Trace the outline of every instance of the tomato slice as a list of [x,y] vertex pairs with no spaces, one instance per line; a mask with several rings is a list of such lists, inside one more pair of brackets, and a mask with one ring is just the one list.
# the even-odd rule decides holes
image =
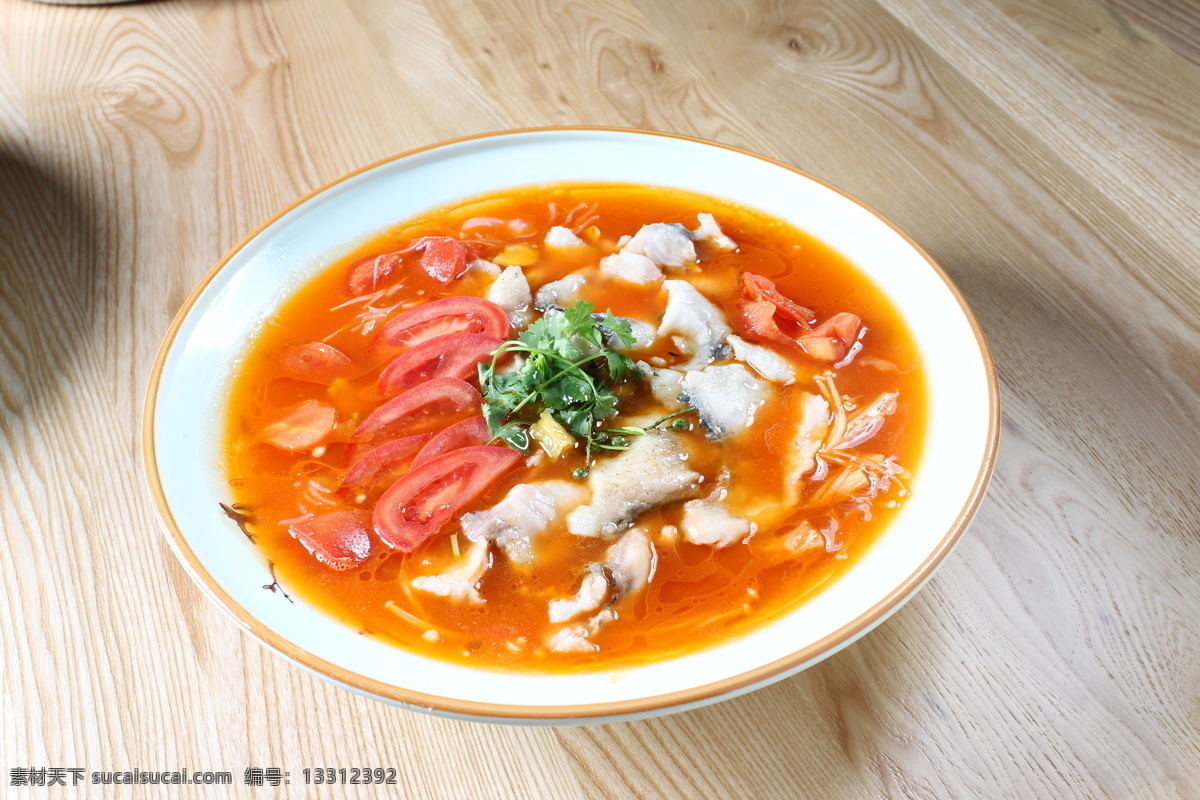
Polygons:
[[405,254],[415,251],[422,252],[418,264],[425,273],[440,283],[447,284],[463,275],[476,250],[472,244],[448,237],[421,237],[410,241],[398,251],[364,257],[351,266],[347,278],[347,285],[351,295],[357,297],[376,290],[401,268]]
[[490,359],[491,353],[502,345],[504,340],[481,334],[459,333],[428,340],[404,352],[391,361],[379,376],[379,389],[384,397],[390,397],[432,379],[441,378],[455,378],[463,381],[476,373],[476,365]]
[[342,487],[354,487],[373,481],[385,473],[393,470],[400,466],[411,456],[421,450],[434,436],[431,432],[402,438],[388,442],[365,452],[355,460],[341,480]]
[[388,322],[380,331],[375,340],[375,347],[398,348],[409,348],[436,337],[456,333],[475,333],[503,339],[508,338],[510,326],[505,311],[497,304],[481,298],[465,296],[444,298],[418,306],[403,313]]
[[259,434],[259,440],[285,450],[294,451],[305,450],[316,446],[326,439],[335,429],[337,422],[337,413],[333,406],[319,401],[309,399],[293,407],[274,421],[263,427]]
[[772,281],[755,273],[743,273],[741,277],[742,292],[735,304],[736,313],[734,321],[742,335],[755,340],[772,342],[795,348],[797,344],[794,336],[780,327],[782,321],[798,333],[807,333],[815,316],[812,311],[798,304],[779,293]]
[[423,251],[418,265],[433,279],[443,284],[447,284],[460,277],[466,272],[467,264],[473,254],[473,248],[469,244],[447,237],[423,237]]
[[424,446],[413,460],[413,466],[418,465],[444,453],[461,448],[486,445],[493,439],[484,416],[477,416],[462,421],[451,426],[435,436]]
[[742,273],[743,291],[750,300],[760,302],[767,302],[775,305],[775,314],[799,326],[806,333],[816,317],[813,311],[796,303],[778,292],[774,282],[762,276],[752,273]]
[[283,375],[300,380],[326,385],[341,377],[353,369],[354,363],[345,353],[330,345],[319,341],[285,348],[279,352],[278,362]]
[[794,348],[797,342],[781,330],[775,318],[777,307],[768,301],[757,301],[743,297],[735,301],[735,314],[733,320],[735,326],[742,335],[749,339],[766,342],[772,342]]
[[[744,336],[761,341],[772,342],[800,350],[810,357],[843,366],[851,362],[862,346],[860,340],[864,332],[860,317],[846,312],[838,313],[814,328],[815,316],[811,310],[797,304],[777,291],[774,283],[768,279],[752,273],[742,273],[742,295],[735,303],[735,325]],[[789,330],[781,327],[782,322]]]
[[797,341],[807,354],[816,359],[833,363],[838,367],[848,365],[862,348],[861,338],[865,331],[859,316],[846,312],[840,312],[814,328],[810,332],[798,337]]
[[445,453],[415,467],[386,491],[374,508],[373,525],[376,532],[385,543],[401,551],[408,552],[435,535],[466,505],[474,500],[523,457],[521,453],[506,447],[465,447]]
[[347,569],[362,563],[369,557],[371,548],[368,526],[365,511],[340,510],[319,515],[305,521],[288,525],[288,531],[294,538],[320,561],[334,569]]
[[351,266],[348,274],[347,283],[351,295],[356,297],[375,291],[386,282],[388,278],[399,269],[402,263],[402,251],[369,256],[360,260]]
[[395,434],[416,426],[422,422],[441,415],[459,415],[469,411],[477,414],[483,399],[476,389],[462,380],[451,378],[438,378],[426,382],[386,402],[370,414],[361,422],[352,435],[352,440],[359,442],[369,441],[384,433]]

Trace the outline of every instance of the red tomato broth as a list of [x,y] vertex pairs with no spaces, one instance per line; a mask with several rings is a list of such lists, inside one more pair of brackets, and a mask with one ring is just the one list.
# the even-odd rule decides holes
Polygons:
[[[595,653],[557,653],[538,648],[548,633],[547,601],[572,596],[579,585],[579,565],[600,558],[611,542],[570,535],[561,522],[538,540],[538,565],[528,572],[513,566],[493,549],[493,563],[479,585],[484,605],[461,604],[411,588],[410,578],[447,569],[455,552],[470,546],[454,524],[407,555],[393,551],[372,535],[372,555],[363,566],[339,571],[319,562],[289,534],[283,522],[301,517],[304,498],[332,496],[336,504],[316,510],[369,509],[390,483],[356,493],[332,494],[347,467],[347,444],[356,425],[382,402],[374,385],[386,363],[370,346],[381,326],[407,309],[444,296],[483,295],[490,280],[471,273],[444,286],[420,274],[415,255],[363,299],[350,296],[347,270],[368,255],[395,251],[419,236],[458,236],[479,241],[478,252],[491,259],[512,242],[540,243],[547,229],[583,201],[594,205],[588,227],[598,228],[597,253],[541,248],[539,260],[524,270],[534,290],[614,251],[618,238],[652,222],[679,222],[694,228],[698,211],[712,213],[740,250],[709,257],[689,279],[732,317],[741,272],[754,272],[774,281],[779,291],[824,319],[840,311],[859,315],[868,329],[859,359],[835,373],[842,396],[865,403],[887,390],[900,392],[899,407],[870,442],[869,451],[893,456],[910,474],[918,462],[925,425],[925,379],[908,329],[878,288],[836,252],[788,224],[726,202],[674,190],[606,185],[529,187],[425,214],[365,244],[305,285],[272,316],[250,348],[232,388],[227,449],[232,501],[252,510],[256,542],[287,591],[368,633],[427,656],[491,668],[558,672],[644,663],[721,643],[781,615],[829,583],[870,546],[890,521],[902,498],[895,488],[876,498],[870,519],[844,523],[840,551],[782,557],[770,549],[780,532],[763,528],[745,546],[713,547],[655,540],[659,563],[653,582],[618,606],[619,616],[590,637],[601,648]],[[802,377],[762,408],[752,429],[731,444],[706,445],[699,429],[685,434],[692,446],[691,468],[712,477],[722,459],[733,465],[732,499],[780,491],[785,431],[794,421],[789,400],[794,393],[815,391],[810,377],[830,367],[792,357]],[[318,452],[289,453],[254,441],[256,432],[290,407],[312,398],[339,408],[339,427]],[[326,386],[285,377],[278,354],[313,341],[326,342],[351,358],[356,370]],[[601,278],[585,287],[584,297],[602,310],[658,322],[666,295],[660,290]],[[488,507],[518,483],[567,478],[580,461],[566,458],[511,470],[463,512]],[[462,235],[458,224],[472,218],[518,218],[534,231],[501,238],[494,225]],[[651,532],[679,523],[681,502],[642,514],[637,524]],[[470,413],[402,434],[441,430]],[[895,371],[867,366],[863,355],[896,365]],[[380,313],[364,325],[357,314],[369,305]],[[644,405],[645,389],[633,390],[630,401]],[[439,632],[436,642],[424,637],[430,629]]]

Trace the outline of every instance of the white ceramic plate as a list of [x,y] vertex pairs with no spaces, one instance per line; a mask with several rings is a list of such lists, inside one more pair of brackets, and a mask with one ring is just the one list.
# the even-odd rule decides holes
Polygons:
[[[352,173],[302,199],[268,221],[221,260],[186,302],[166,336],[149,382],[143,440],[146,471],[173,547],[196,581],[252,635],[318,675],[374,697],[441,714],[489,720],[548,722],[608,721],[680,710],[740,694],[792,674],[844,647],[889,616],[925,582],[962,534],[980,500],[990,472],[998,433],[998,400],[993,366],[977,324],[957,291],[931,259],[893,225],[847,194],[792,168],[731,148],[682,137],[638,131],[575,128],[516,131],[462,139],[407,153]],[[872,278],[900,309],[916,340],[929,377],[929,434],[910,497],[891,526],[837,581],[785,617],[723,645],[642,667],[569,675],[527,675],[493,672],[428,659],[364,636],[314,608],[261,588],[270,581],[264,560],[216,505],[227,494],[221,447],[226,399],[234,367],[265,318],[301,285],[352,246],[408,217],[468,196],[514,186],[561,181],[626,182],[675,187],[731,200],[788,221],[837,249]]]

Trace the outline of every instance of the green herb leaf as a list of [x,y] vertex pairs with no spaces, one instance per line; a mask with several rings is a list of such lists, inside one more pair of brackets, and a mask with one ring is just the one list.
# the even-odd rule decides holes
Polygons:
[[594,418],[589,408],[577,408],[564,410],[553,414],[560,423],[575,435],[581,438],[588,438],[592,435],[594,426]]
[[599,322],[600,326],[614,334],[621,342],[624,346],[630,346],[634,344],[635,338],[632,332],[632,326],[629,320],[619,319],[612,314],[611,310],[608,310]]
[[500,426],[494,435],[504,441],[511,447],[526,453],[531,448],[531,438],[528,429],[528,424],[512,422]]
[[[642,377],[630,357],[605,345],[614,337],[626,346],[635,342],[629,321],[617,319],[610,311],[597,315],[592,304],[582,300],[558,313],[548,313],[495,351],[491,362],[478,367],[484,399],[483,412],[492,435],[525,452],[531,447],[528,428],[545,409],[570,432],[585,441],[586,462],[590,464],[594,441],[601,421],[617,414],[618,397],[611,389],[617,384]],[[509,353],[525,358],[518,369],[498,374],[496,365]],[[611,441],[597,447],[612,449]]]
[[624,354],[613,350],[605,350],[604,355],[609,373],[615,381],[621,381],[626,373],[638,372],[634,368],[634,363],[631,358]]

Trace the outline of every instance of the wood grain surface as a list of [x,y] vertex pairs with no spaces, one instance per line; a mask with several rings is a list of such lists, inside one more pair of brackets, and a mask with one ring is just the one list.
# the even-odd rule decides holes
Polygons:
[[[820,798],[1200,798],[1200,266],[1200,6],[1181,0],[834,0],[798,2],[695,0],[241,0],[174,0],[108,7],[69,7],[0,0],[0,676],[0,795],[13,797]],[[561,729],[488,726],[433,718],[379,704],[330,686],[263,650],[199,592],[170,553],[144,488],[137,457],[140,398],[159,339],[192,286],[238,238],[299,194],[373,159],[449,137],[516,126],[598,124],[676,131],[745,147],[811,171],[863,198],[906,229],[948,269],[978,313],[997,357],[1006,408],[996,479],[971,532],[924,591],[866,639],[802,674],[736,700],[654,721]],[[12,788],[12,768],[231,770],[234,787]],[[303,787],[304,766],[396,766],[399,787]],[[245,767],[286,768],[291,786],[243,786]]]

